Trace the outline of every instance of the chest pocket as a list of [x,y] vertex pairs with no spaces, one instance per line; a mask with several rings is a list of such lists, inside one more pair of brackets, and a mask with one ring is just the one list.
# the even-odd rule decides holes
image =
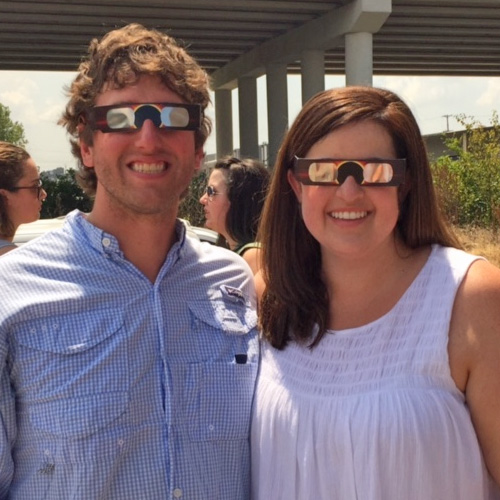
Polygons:
[[127,335],[123,327],[123,315],[107,309],[30,320],[17,325],[13,330],[11,375],[18,401],[19,411],[24,415],[28,415],[33,426],[57,436],[72,438],[80,438],[91,434],[106,426],[126,411],[129,387]]
[[250,417],[251,407],[258,365],[259,352],[256,325],[257,318],[255,310],[237,301],[228,303],[225,299],[212,299],[208,308],[207,301],[189,304],[193,322],[193,333],[199,344],[201,362],[190,363],[187,368],[185,395],[188,429],[191,440],[198,441],[247,439],[249,434]]

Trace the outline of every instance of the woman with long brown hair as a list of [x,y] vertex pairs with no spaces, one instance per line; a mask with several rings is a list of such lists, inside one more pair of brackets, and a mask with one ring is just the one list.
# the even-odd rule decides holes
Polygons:
[[299,114],[282,143],[264,210],[260,237],[263,247],[263,265],[260,283],[260,320],[263,337],[261,368],[255,397],[252,430],[252,487],[254,499],[423,500],[435,499],[480,500],[495,498],[493,478],[500,483],[500,270],[482,259],[464,252],[439,213],[424,143],[414,117],[405,103],[393,92],[364,86],[327,90],[310,99]]

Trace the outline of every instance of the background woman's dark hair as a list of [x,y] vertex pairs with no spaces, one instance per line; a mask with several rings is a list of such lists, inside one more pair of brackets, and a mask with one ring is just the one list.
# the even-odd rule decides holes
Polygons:
[[327,90],[316,95],[305,104],[285,137],[276,162],[268,196],[263,211],[259,238],[263,246],[263,264],[262,273],[266,287],[260,304],[259,319],[263,335],[273,346],[283,349],[290,339],[316,346],[328,328],[330,298],[322,278],[321,255],[319,244],[308,231],[302,219],[299,203],[287,180],[287,172],[293,165],[294,156],[305,157],[312,146],[331,132],[343,126],[367,120],[375,121],[386,129],[392,138],[398,158],[407,158],[407,170],[404,184],[399,187],[400,214],[395,231],[408,247],[413,248],[435,243],[459,248],[460,244],[447,227],[438,208],[427,153],[417,122],[407,105],[394,93],[381,89],[354,86]]
[[[0,189],[11,190],[16,186],[24,174],[24,165],[31,156],[23,148],[7,142],[0,141]],[[5,199],[0,193],[0,235],[11,236],[14,234],[14,229],[11,221],[8,216],[7,209],[7,204]]]
[[240,245],[256,241],[259,222],[268,187],[270,174],[264,165],[259,160],[248,158],[240,159],[228,156],[218,160],[213,169],[224,170],[227,187],[227,195],[230,202],[230,206],[226,218],[226,229],[230,237]]

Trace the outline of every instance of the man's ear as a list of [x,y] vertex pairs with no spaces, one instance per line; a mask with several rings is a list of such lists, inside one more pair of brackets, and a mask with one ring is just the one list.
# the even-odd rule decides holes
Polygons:
[[203,165],[205,156],[205,153],[201,147],[200,149],[195,152],[195,168],[194,170],[196,175],[199,171],[200,171]]
[[1,188],[0,189],[0,197],[3,198],[5,204],[9,204],[8,203],[9,196],[11,192],[5,189]]
[[84,139],[84,123],[79,123],[77,127],[78,132],[79,136],[79,141],[80,151],[82,158],[84,166],[90,168],[94,168],[93,151],[92,146],[89,146]]
[[80,150],[84,166],[88,168],[92,168],[94,167],[92,147],[89,146],[84,142],[80,140]]
[[287,179],[295,194],[299,203],[301,203],[302,191],[302,184],[298,181],[297,180],[290,169],[287,172]]

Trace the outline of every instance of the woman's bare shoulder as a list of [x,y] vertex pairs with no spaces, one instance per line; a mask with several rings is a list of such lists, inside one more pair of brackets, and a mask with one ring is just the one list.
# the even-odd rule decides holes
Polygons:
[[248,263],[254,275],[259,271],[260,267],[261,249],[256,247],[250,248],[245,251],[243,255],[244,260]]

